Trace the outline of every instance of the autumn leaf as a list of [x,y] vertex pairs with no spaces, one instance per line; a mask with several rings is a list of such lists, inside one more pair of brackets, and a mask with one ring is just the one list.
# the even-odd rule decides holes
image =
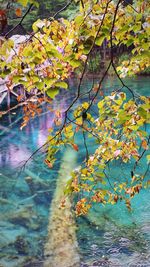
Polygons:
[[131,194],[132,192],[132,188],[127,188],[125,192],[127,193],[125,194]]
[[79,132],[80,127],[81,126],[77,126],[75,130],[77,134],[78,130]]
[[122,150],[117,150],[114,152],[114,156],[117,157],[120,155],[121,151]]
[[24,99],[24,95],[18,95],[17,98],[18,103],[19,102],[23,100]]
[[19,8],[18,7],[15,11],[15,13],[17,17],[21,17],[22,13],[22,10]]
[[142,148],[144,148],[146,151],[148,148],[147,141],[146,140],[142,140],[142,144],[141,142]]
[[46,159],[45,162],[50,169],[51,167],[52,169],[53,165],[50,161]]
[[79,149],[77,145],[76,144],[72,144],[73,149],[76,151],[80,150]]
[[118,195],[115,195],[114,197],[114,201],[116,204],[119,198]]

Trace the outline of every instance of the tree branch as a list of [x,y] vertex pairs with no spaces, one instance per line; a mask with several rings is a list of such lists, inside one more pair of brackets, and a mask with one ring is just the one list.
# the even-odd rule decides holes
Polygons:
[[31,4],[25,13],[22,17],[21,19],[10,31],[5,34],[5,38],[7,38],[10,33],[15,30],[18,26],[22,24],[23,21],[27,15],[31,10],[33,6],[33,4]]

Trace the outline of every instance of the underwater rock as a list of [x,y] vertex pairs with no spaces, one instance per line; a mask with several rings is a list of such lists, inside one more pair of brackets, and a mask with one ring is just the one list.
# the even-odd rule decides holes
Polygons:
[[18,196],[18,197],[22,199],[23,198],[25,198],[31,195],[31,193],[29,189],[29,187],[25,180],[21,178],[20,180],[19,178],[15,186],[14,190],[14,194]]
[[29,251],[30,247],[29,248],[29,243],[27,242],[23,236],[18,236],[15,241],[14,244],[15,249],[17,250],[19,254],[23,255],[27,255]]
[[51,202],[51,198],[52,198],[50,193],[48,198],[48,194],[43,193],[41,194],[37,194],[34,198],[34,202],[39,205],[44,205],[48,207],[49,207],[49,203]]
[[17,224],[27,228],[31,228],[32,230],[32,224],[36,222],[37,220],[38,222],[38,217],[33,208],[33,205],[28,205],[28,206],[20,208],[14,211],[13,212],[13,213],[8,214],[8,220],[16,225]]
[[50,201],[51,203],[52,193],[53,189],[50,187],[50,183],[46,182],[39,178],[35,179],[32,177],[29,176],[25,178],[25,180],[32,194],[34,202],[39,205],[44,205],[49,206]]
[[[11,256],[5,255],[3,255],[3,258],[1,260],[0,267],[24,267],[28,266],[29,267],[34,267],[32,266],[36,267],[36,264],[35,266],[33,265],[27,265],[25,264],[29,262],[33,259],[32,258],[35,260],[33,257],[21,255],[22,256],[17,255],[13,254],[15,255],[9,255]],[[43,267],[41,266],[43,265],[39,266],[39,267]]]
[[[49,189],[50,184],[49,183],[44,181],[38,177],[37,177],[33,174],[32,176],[27,176],[25,179],[25,180],[28,185],[30,189],[33,194],[37,192],[39,190],[45,190]],[[30,173],[29,169],[28,172],[29,173]],[[34,178],[36,177],[36,179]]]
[[11,205],[15,206],[15,204],[11,201],[7,200],[9,199],[3,198],[0,197],[0,205]]
[[[18,227],[14,229],[14,224],[10,223],[7,221],[2,221],[4,222],[0,222],[0,228],[4,229],[3,230],[0,236],[0,247],[3,248],[7,248],[14,243],[17,237],[17,236],[22,235],[23,235],[27,232],[26,231],[23,227]],[[5,252],[5,249],[4,250]]]
[[44,261],[43,260],[39,260],[39,261],[33,259],[33,260],[27,262],[22,265],[22,267],[43,267],[43,263]]

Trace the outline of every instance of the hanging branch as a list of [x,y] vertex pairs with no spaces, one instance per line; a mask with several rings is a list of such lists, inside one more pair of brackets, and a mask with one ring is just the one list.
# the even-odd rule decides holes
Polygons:
[[23,21],[28,14],[31,10],[33,6],[33,4],[31,4],[25,13],[22,17],[20,21],[9,31],[5,34],[5,38],[8,38],[8,35],[15,30],[18,26],[22,24]]
[[[133,167],[133,172],[135,172],[136,168],[137,167],[139,162],[143,157],[147,150],[148,149],[144,149],[143,151],[136,161]],[[150,134],[147,141],[147,147],[149,145],[150,141]]]
[[87,148],[86,138],[84,130],[82,132],[83,136],[84,144],[86,152],[86,161],[88,161],[89,157],[88,146]]
[[[99,27],[93,42],[84,64],[84,67],[80,78],[77,90],[77,92],[76,96],[69,106],[66,110],[65,113],[65,117],[64,122],[61,128],[57,134],[51,139],[49,140],[35,151],[33,152],[29,158],[28,158],[23,166],[25,167],[28,161],[38,152],[49,143],[62,133],[63,130],[67,120],[68,111],[70,111],[70,110],[80,97],[81,85],[85,74],[88,61],[88,60],[93,49],[95,44],[96,39],[98,36],[99,32],[100,32],[104,22],[106,14],[107,14],[108,7],[112,0],[109,0],[106,5],[102,20]],[[110,67],[112,63],[112,60],[111,60],[108,66],[99,83],[99,86],[97,91],[91,101],[89,106],[86,111],[86,112],[89,110],[97,96],[101,87],[101,85],[104,79],[107,74]],[[116,8],[113,22],[111,31],[113,31],[114,26],[119,4],[121,0],[120,0]],[[72,122],[75,123],[69,119],[69,120],[71,122],[67,123],[67,125]],[[90,95],[90,93],[92,89],[90,89],[89,93]]]
[[123,0],[119,0],[116,6],[114,17],[111,30],[110,33],[110,38],[111,54],[111,64],[114,70],[116,75],[124,87],[126,87],[132,95],[132,96],[134,100],[135,96],[132,89],[127,86],[123,81],[117,71],[114,63],[114,53],[113,48],[114,50],[113,43],[113,32],[115,25],[117,14],[119,7],[119,6],[122,1]]

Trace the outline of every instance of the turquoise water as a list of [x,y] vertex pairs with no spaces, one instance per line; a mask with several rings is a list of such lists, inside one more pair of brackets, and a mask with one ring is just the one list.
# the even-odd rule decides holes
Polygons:
[[[62,155],[58,155],[58,161],[53,170],[50,170],[43,162],[45,154],[40,151],[23,169],[24,163],[37,148],[43,144],[47,136],[47,129],[52,126],[54,117],[52,113],[45,113],[31,121],[28,126],[21,131],[20,127],[22,115],[21,110],[17,110],[15,114],[11,114],[1,120],[0,129],[0,209],[1,213],[0,218],[0,253],[1,257],[0,262],[0,266],[7,267],[23,267],[42,266],[44,258],[43,253],[44,245],[46,238],[50,203],[53,197],[57,177]],[[78,218],[77,223],[78,227],[77,234],[80,249],[81,259],[81,266],[88,266],[133,267],[137,266],[150,267],[150,210],[149,191],[142,190],[140,195],[136,196],[132,204],[133,212],[129,213],[124,205],[120,204],[113,206],[94,206],[93,210],[85,217]],[[145,95],[150,95],[149,91],[150,77],[140,77],[125,81],[138,93]],[[74,96],[63,92],[63,97],[59,98],[54,101],[54,107],[64,110]],[[106,79],[103,89],[107,95],[114,89],[120,89],[118,81],[112,77]],[[85,155],[85,151],[80,139],[79,141],[81,148],[78,157],[78,164]],[[85,92],[90,89],[92,81],[87,79],[83,85],[82,91]],[[118,166],[114,166],[114,173],[120,175],[121,171]],[[76,81],[72,81],[72,92],[75,91]]]

